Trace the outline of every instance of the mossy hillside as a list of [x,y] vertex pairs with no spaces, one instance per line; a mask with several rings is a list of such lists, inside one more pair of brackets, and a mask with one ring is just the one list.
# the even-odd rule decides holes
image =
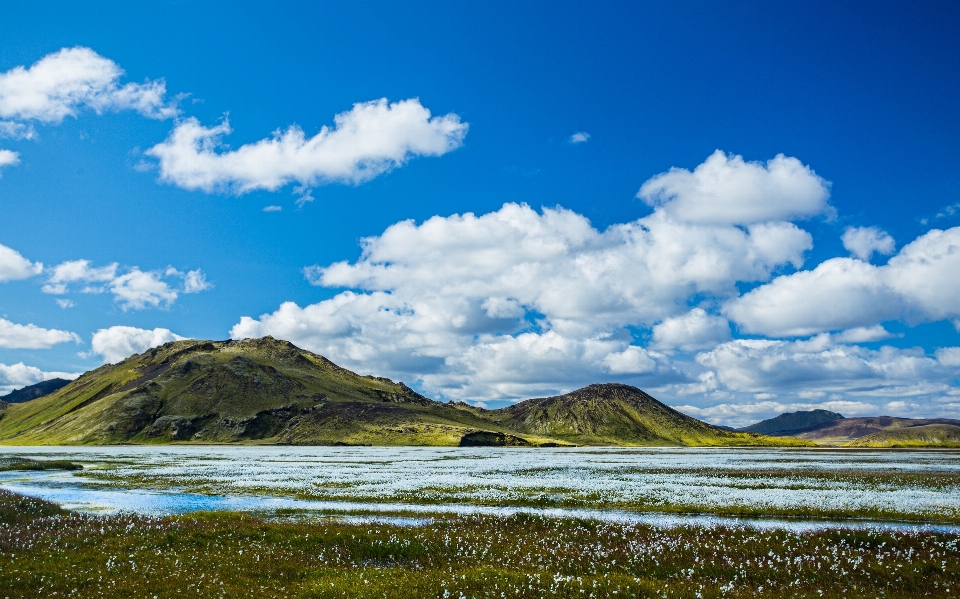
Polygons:
[[160,443],[186,441],[215,443],[265,440],[282,443],[358,443],[436,445],[455,445],[467,431],[498,429],[471,410],[429,400],[405,386],[383,378],[359,376],[321,357],[282,341],[266,338],[254,340],[214,342],[184,341],[171,343],[86,374],[56,393],[27,403],[7,406],[0,421],[0,440],[13,444],[134,443]]
[[945,424],[931,424],[904,428],[897,428],[869,434],[846,444],[849,447],[865,447],[869,448],[896,447],[908,448],[915,447],[931,447],[960,448],[960,426]]
[[566,445],[810,445],[807,441],[725,431],[670,409],[638,389],[624,385],[593,385],[561,397],[530,400],[503,410],[484,410],[461,403],[439,403],[385,378],[361,376],[287,342],[268,337],[238,341],[182,341],[170,343],[88,373],[50,395],[21,404],[6,405],[0,415],[0,444],[224,443],[339,444],[370,445]]
[[663,404],[641,390],[623,384],[597,384],[560,396],[528,400],[498,411],[503,425],[522,434],[534,434],[577,443],[602,445],[607,444],[638,445],[743,446],[762,445],[807,446],[810,442],[789,438],[776,439],[758,434],[723,430],[681,413]]

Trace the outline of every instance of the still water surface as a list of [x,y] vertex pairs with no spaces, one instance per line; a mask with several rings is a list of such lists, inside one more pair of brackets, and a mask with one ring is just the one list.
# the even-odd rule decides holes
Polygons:
[[[960,515],[960,452],[665,448],[639,449],[607,448],[419,448],[228,446],[115,447],[0,447],[0,456],[16,455],[38,459],[68,459],[85,464],[84,472],[0,472],[0,488],[54,501],[68,508],[103,513],[122,511],[159,515],[205,510],[231,510],[273,514],[280,510],[301,510],[305,513],[367,513],[366,518],[392,518],[414,526],[432,514],[497,514],[534,513],[552,517],[582,517],[659,525],[733,525],[804,530],[839,527],[883,527],[912,528],[923,526],[889,522],[749,519],[657,514],[656,505],[681,504],[705,509],[734,506],[818,509],[878,509],[910,514]],[[607,506],[611,508],[549,507],[550,503]],[[960,533],[960,526],[936,526],[940,530]]]

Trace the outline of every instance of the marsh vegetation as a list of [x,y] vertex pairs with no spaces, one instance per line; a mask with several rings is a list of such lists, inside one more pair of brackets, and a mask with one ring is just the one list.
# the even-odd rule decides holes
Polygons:
[[65,512],[51,504],[0,491],[0,585],[6,597],[235,597],[501,597],[891,597],[954,596],[960,583],[960,553],[957,535],[920,531],[841,530],[799,533],[780,530],[686,527],[669,529],[589,520],[483,516],[435,518],[418,527],[332,518],[259,518],[237,513],[205,513],[159,518],[125,515],[97,516]]

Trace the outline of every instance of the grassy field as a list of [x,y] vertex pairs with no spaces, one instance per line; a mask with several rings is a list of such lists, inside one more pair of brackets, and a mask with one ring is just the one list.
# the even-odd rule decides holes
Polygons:
[[394,526],[373,522],[348,522],[325,518],[263,519],[236,513],[206,513],[157,519],[128,516],[94,516],[65,512],[54,505],[0,491],[0,597],[440,597],[701,597],[951,597],[960,583],[958,536],[925,532],[836,531],[812,533],[693,527],[670,529],[566,519],[475,517],[436,518],[424,526]]

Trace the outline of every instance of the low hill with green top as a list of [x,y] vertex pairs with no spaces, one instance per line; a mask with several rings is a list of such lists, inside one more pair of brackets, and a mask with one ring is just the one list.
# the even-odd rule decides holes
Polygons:
[[176,341],[89,372],[53,393],[21,404],[0,403],[0,443],[12,445],[45,444],[260,443],[310,445],[441,445],[452,446],[635,445],[810,445],[807,441],[723,430],[677,412],[632,386],[613,384],[593,385],[563,396],[530,400],[499,410],[484,410],[462,403],[436,402],[399,383],[381,377],[361,376],[287,342],[269,337],[236,341]]

